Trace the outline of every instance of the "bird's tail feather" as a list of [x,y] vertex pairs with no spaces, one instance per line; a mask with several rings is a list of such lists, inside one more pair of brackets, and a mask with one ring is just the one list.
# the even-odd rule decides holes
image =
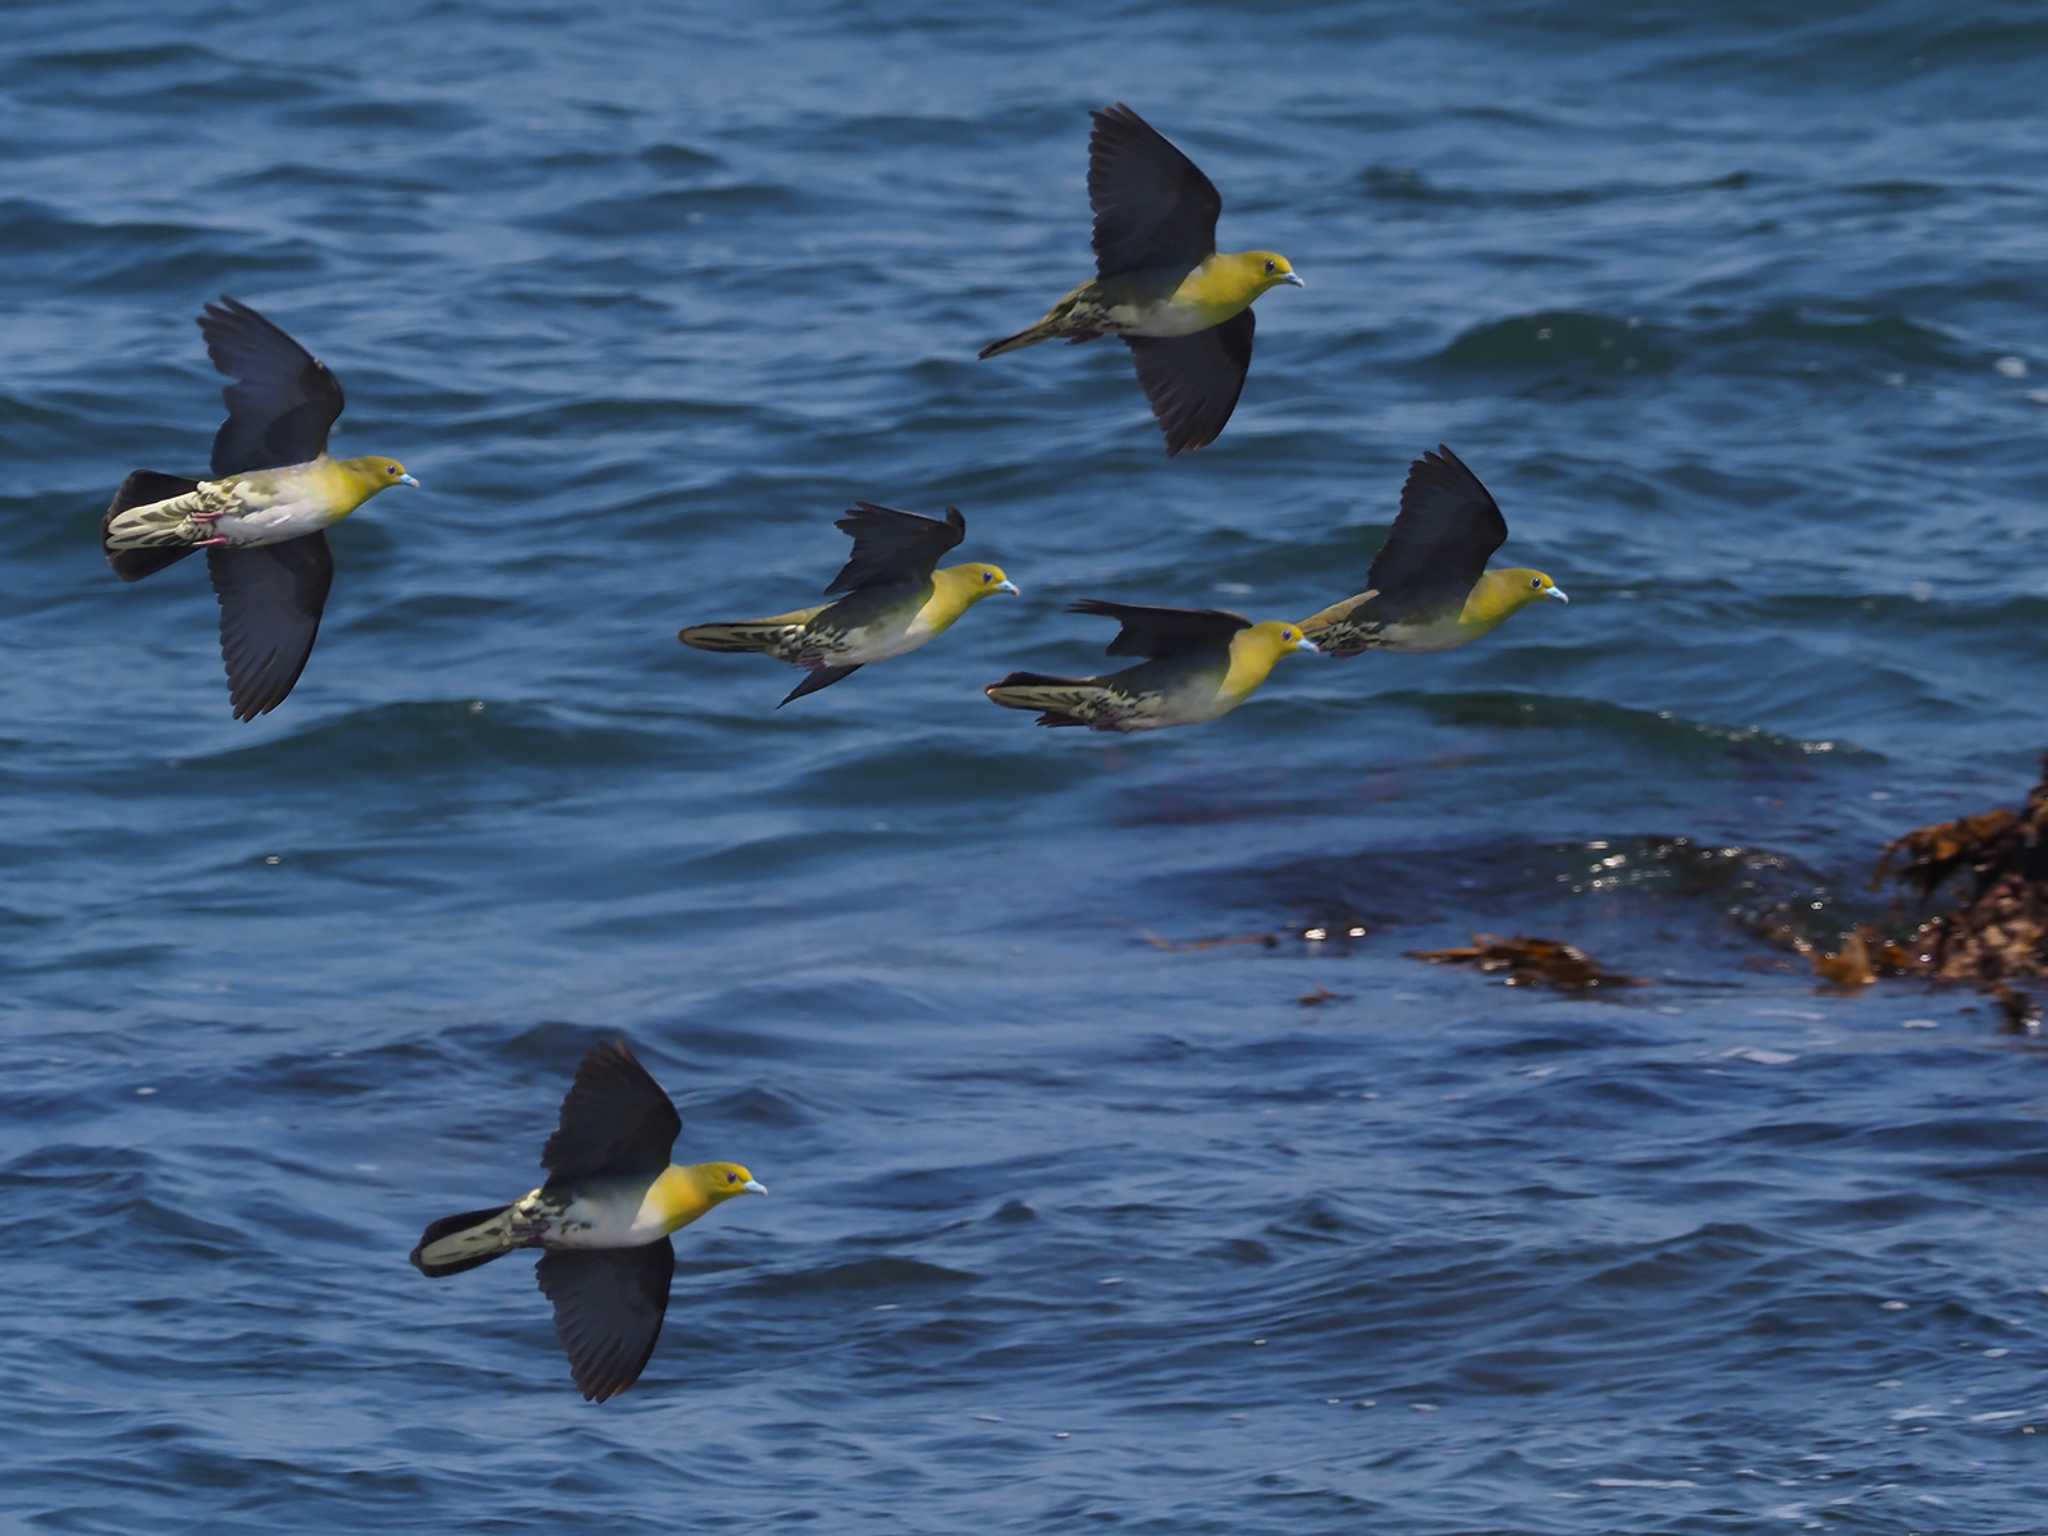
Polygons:
[[427,1276],[438,1278],[456,1274],[482,1265],[522,1246],[512,1231],[511,1215],[514,1206],[502,1206],[452,1215],[428,1224],[409,1258]]
[[992,701],[1006,708],[1041,711],[1037,724],[1052,727],[1088,725],[1108,695],[1107,689],[1088,680],[1063,678],[1027,672],[1014,672],[998,682],[987,686],[984,691]]
[[1366,606],[1378,595],[1376,590],[1355,595],[1325,608],[1299,623],[1304,637],[1314,641],[1325,656],[1344,658],[1352,657],[1371,647],[1373,637],[1381,627],[1378,623],[1354,617],[1361,609],[1371,610]]
[[992,342],[980,350],[978,357],[983,360],[1052,339],[1059,334],[1048,319],[1011,336]]
[[205,534],[188,516],[193,508],[180,502],[197,488],[197,480],[148,470],[131,471],[115,494],[102,521],[102,546],[115,573],[126,581],[140,580],[184,558]]
[[686,627],[678,632],[679,641],[694,648],[720,652],[778,653],[792,644],[805,623],[820,610],[812,609],[759,619],[710,623]]

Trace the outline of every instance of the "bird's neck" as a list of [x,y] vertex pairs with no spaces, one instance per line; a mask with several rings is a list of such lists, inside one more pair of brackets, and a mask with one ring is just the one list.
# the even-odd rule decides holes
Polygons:
[[643,1211],[659,1220],[667,1232],[672,1232],[694,1221],[707,1212],[713,1204],[707,1179],[699,1167],[672,1165],[655,1178],[643,1202]]
[[1272,284],[1264,271],[1264,259],[1246,254],[1218,252],[1209,256],[1183,279],[1173,297],[1175,302],[1196,308],[1215,323],[1231,318],[1246,308]]
[[390,482],[382,468],[388,461],[382,458],[330,459],[323,455],[306,466],[307,479],[334,513],[335,520],[345,517],[388,486]]
[[1252,628],[1236,632],[1230,643],[1229,665],[1221,686],[1222,692],[1233,697],[1241,698],[1261,686],[1286,649],[1270,635],[1261,633]]
[[1468,595],[1458,619],[1459,628],[1476,637],[1492,630],[1542,593],[1529,585],[1532,573],[1518,569],[1485,572]]
[[981,580],[978,572],[969,566],[935,570],[931,578],[933,590],[919,616],[929,632],[936,634],[950,627],[972,606],[993,589]]

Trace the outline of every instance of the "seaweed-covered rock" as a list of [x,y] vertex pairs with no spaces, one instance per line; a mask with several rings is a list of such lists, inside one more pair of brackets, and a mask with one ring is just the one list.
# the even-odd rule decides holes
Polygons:
[[1984,983],[2048,976],[2048,756],[2043,759],[2043,782],[2033,788],[2022,811],[1995,811],[1916,829],[1897,839],[1883,851],[1873,876],[1873,888],[1890,881],[1917,892],[1923,911],[1945,887],[1958,886],[1958,903],[1923,919],[1898,941],[1910,973]]

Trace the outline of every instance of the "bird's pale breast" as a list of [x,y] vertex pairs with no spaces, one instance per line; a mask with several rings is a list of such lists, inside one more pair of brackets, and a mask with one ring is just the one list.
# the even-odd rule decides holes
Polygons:
[[592,1180],[566,1191],[567,1199],[550,1212],[539,1238],[543,1247],[577,1249],[608,1249],[639,1246],[659,1239],[702,1212],[701,1196],[694,1201],[674,1181],[683,1170],[672,1168],[654,1178]]
[[222,482],[202,482],[201,491],[218,496],[224,513],[213,530],[239,547],[279,543],[325,529],[348,515],[363,500],[358,486],[328,461],[315,461],[310,464],[240,476]]

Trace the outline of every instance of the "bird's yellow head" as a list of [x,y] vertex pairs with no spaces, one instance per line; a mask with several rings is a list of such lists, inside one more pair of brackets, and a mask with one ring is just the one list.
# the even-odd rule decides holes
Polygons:
[[1175,296],[1177,300],[1194,305],[1218,323],[1236,314],[1269,289],[1280,284],[1306,286],[1286,257],[1270,250],[1214,254],[1184,279]]
[[1569,604],[1569,598],[1545,572],[1527,568],[1508,568],[1492,574],[1505,580],[1513,600],[1512,612],[1534,602],[1546,598]]
[[403,485],[417,488],[420,482],[405,470],[405,466],[397,460],[381,456],[363,456],[335,462],[335,467],[345,478],[351,490],[359,493],[354,505],[358,505],[392,486]]
[[984,564],[973,564],[955,568],[969,586],[971,601],[998,594],[1021,595],[1020,590],[1007,576],[1003,569],[997,566]]
[[942,628],[949,625],[970,607],[984,598],[998,594],[1020,595],[1020,590],[1000,567],[987,564],[965,564],[936,571],[933,576],[937,610],[929,616]]
[[1244,259],[1253,266],[1252,274],[1257,284],[1257,291],[1262,292],[1279,285],[1306,286],[1305,282],[1294,270],[1288,258],[1278,252],[1268,251],[1244,252]]
[[745,1166],[721,1162],[696,1165],[693,1170],[708,1200],[713,1204],[744,1194],[767,1194],[766,1188],[757,1181]]
[[1295,651],[1318,653],[1318,647],[1304,632],[1300,624],[1290,621],[1266,621],[1251,626],[1247,632],[1272,650],[1275,661]]
[[1228,667],[1220,689],[1226,694],[1240,699],[1258,687],[1282,658],[1299,651],[1318,653],[1318,646],[1305,636],[1299,624],[1291,621],[1264,621],[1237,631],[1231,640]]

